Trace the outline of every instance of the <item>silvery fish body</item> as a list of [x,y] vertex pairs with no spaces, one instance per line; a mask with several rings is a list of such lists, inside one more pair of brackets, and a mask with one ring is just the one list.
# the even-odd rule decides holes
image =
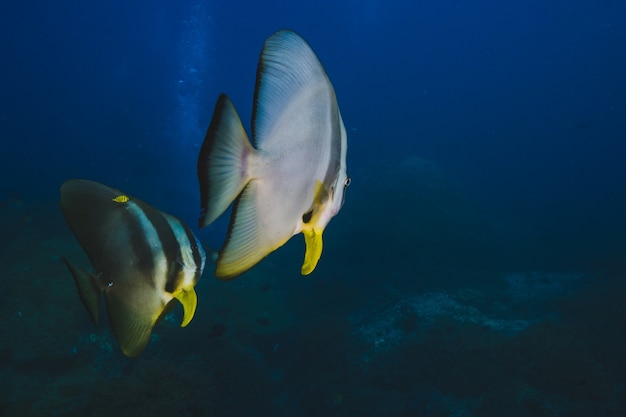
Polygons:
[[252,131],[252,145],[231,100],[223,93],[219,98],[199,156],[198,165],[202,214],[200,220],[200,228],[211,224],[235,201],[227,237],[216,263],[216,277],[233,278],[244,272],[285,243],[294,235],[303,232],[307,251],[301,273],[308,274],[314,270],[322,252],[322,234],[326,226],[342,207],[345,189],[350,182],[346,168],[347,137],[332,84],[315,53],[300,36],[290,30],[282,30],[267,38],[259,60],[253,108]]

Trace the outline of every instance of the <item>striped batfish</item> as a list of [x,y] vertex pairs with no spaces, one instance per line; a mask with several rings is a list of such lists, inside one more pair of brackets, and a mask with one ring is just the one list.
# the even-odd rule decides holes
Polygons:
[[185,326],[192,320],[197,304],[197,299],[194,287],[201,277],[205,263],[205,253],[199,241],[184,223],[178,219],[120,191],[92,181],[76,179],[65,182],[60,189],[60,203],[66,221],[90,260],[96,273],[86,272],[64,259],[75,281],[81,299],[93,321],[97,324],[100,298],[104,295],[110,323],[124,355],[131,357],[139,355],[147,345],[154,325],[173,307],[172,300],[177,299],[183,306],[184,314],[181,326]]
[[224,93],[219,97],[198,159],[198,174],[201,198],[200,228],[211,224],[235,201],[225,242],[218,256],[215,276],[226,279],[235,277],[252,267],[295,235],[302,232],[305,240],[305,258],[301,270],[304,275],[312,273],[322,253],[322,234],[329,221],[339,212],[344,200],[344,192],[350,181],[346,169],[347,135],[340,113],[333,87],[319,59],[303,38],[289,30],[280,30],[266,40],[259,60],[253,106],[252,129],[252,145],[230,99]]

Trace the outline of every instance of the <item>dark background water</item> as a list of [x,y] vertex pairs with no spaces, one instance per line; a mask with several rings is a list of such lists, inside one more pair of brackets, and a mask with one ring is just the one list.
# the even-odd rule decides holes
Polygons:
[[[326,229],[325,252],[315,275],[303,281],[297,275],[303,249],[299,236],[270,258],[257,273],[271,276],[272,285],[289,292],[303,333],[308,334],[310,321],[322,312],[339,315],[367,305],[376,312],[379,294],[409,291],[446,290],[480,286],[485,295],[497,288],[503,274],[532,270],[590,275],[599,287],[593,298],[576,295],[558,310],[598,312],[597,306],[620,304],[606,294],[622,294],[626,267],[626,3],[619,1],[405,1],[251,2],[203,1],[91,2],[65,0],[56,2],[9,2],[0,13],[0,157],[3,245],[9,247],[26,227],[37,226],[43,240],[69,235],[55,206],[61,182],[72,177],[90,178],[117,187],[177,216],[195,228],[199,208],[195,162],[219,92],[229,94],[248,128],[258,55],[265,37],[285,26],[302,34],[317,52],[334,84],[349,137],[348,169],[353,179],[343,210]],[[615,307],[588,319],[607,323],[616,338],[591,333],[601,347],[622,339],[624,310]],[[209,245],[220,246],[227,218],[197,234]],[[317,323],[340,341],[351,331]],[[341,400],[320,401],[339,413]],[[328,345],[329,340],[308,340],[301,335],[300,343]],[[419,375],[405,376],[414,384],[422,384]],[[305,369],[304,365],[282,364],[285,369]],[[450,342],[434,335],[433,346]],[[290,405],[307,403],[305,395]],[[500,364],[515,360],[499,355]],[[209,267],[204,280],[214,280]],[[231,303],[242,303],[233,293]]]
[[380,162],[413,155],[434,161],[491,214],[511,213],[531,220],[554,239],[553,245],[583,244],[577,255],[592,249],[605,252],[624,243],[626,237],[624,146],[626,102],[624,4],[618,1],[440,2],[433,4],[406,2],[331,2],[324,4],[215,2],[176,2],[90,3],[65,1],[56,3],[14,2],[2,15],[2,63],[0,125],[5,150],[0,161],[6,179],[3,190],[15,189],[25,196],[55,197],[60,182],[69,177],[90,177],[130,191],[194,223],[196,200],[195,160],[217,93],[228,92],[245,120],[249,120],[256,61],[264,38],[279,28],[290,27],[301,33],[315,47],[333,80],[350,136],[349,168],[357,184]]

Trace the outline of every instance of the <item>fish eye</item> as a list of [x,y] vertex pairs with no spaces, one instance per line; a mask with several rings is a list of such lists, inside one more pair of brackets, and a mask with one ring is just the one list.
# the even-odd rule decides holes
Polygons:
[[351,178],[349,177],[347,177],[344,182],[344,187],[348,187],[349,186],[351,182]]

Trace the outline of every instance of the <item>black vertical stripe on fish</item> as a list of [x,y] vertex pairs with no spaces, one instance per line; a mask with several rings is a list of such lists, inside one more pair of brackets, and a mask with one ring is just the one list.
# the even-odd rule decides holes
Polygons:
[[145,239],[146,231],[145,229],[146,225],[142,222],[142,218],[138,214],[145,216],[148,221],[145,211],[142,206],[135,201],[131,201],[123,204],[128,204],[127,209],[128,216],[125,217],[126,224],[120,229],[125,231],[128,236],[129,250],[132,250],[134,262],[143,269],[152,271],[156,268],[155,259],[152,248],[148,245]]
[[202,269],[203,257],[200,251],[199,243],[193,234],[188,227],[184,224],[180,223],[186,235],[192,250],[192,254],[196,271],[195,281],[199,280],[200,276],[198,276],[202,273]]
[[331,107],[331,140],[330,150],[331,150],[329,163],[323,182],[329,192],[330,192],[340,170],[341,162],[342,140],[341,121],[339,115],[339,111],[337,107]]
[[[180,277],[179,273],[182,266],[179,261],[182,257],[180,244],[176,238],[175,234],[167,220],[159,211],[143,205],[142,209],[146,217],[156,231],[160,244],[159,249],[165,258],[166,264],[166,274],[165,289],[170,293],[180,285]],[[155,264],[156,258],[153,258],[153,266]]]
[[[177,254],[177,260],[176,264],[172,266],[177,277],[176,280],[167,282],[165,288],[167,292],[172,293],[190,283],[194,283],[198,281],[204,265],[204,254],[197,240],[190,230],[179,220],[171,216],[166,215],[166,220],[176,239],[178,244],[179,250]],[[193,275],[188,274],[193,270]]]

